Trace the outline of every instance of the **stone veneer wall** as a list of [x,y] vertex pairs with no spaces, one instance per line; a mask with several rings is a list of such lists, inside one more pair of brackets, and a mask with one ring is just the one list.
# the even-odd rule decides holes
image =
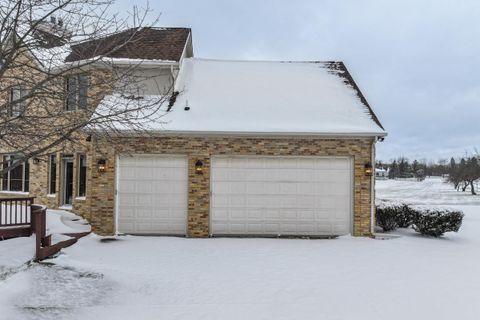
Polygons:
[[[364,169],[365,163],[371,162],[373,138],[336,138],[296,137],[221,137],[205,136],[201,137],[181,136],[172,137],[168,136],[149,137],[123,138],[116,142],[114,147],[110,144],[97,148],[88,155],[92,162],[91,173],[91,183],[89,183],[87,192],[91,197],[90,220],[94,232],[103,235],[109,235],[115,232],[114,196],[115,192],[115,163],[117,154],[187,154],[189,161],[188,237],[205,237],[209,235],[210,167],[210,158],[214,155],[256,155],[279,156],[351,156],[354,160],[354,204],[353,235],[358,236],[371,236],[371,205],[373,200],[372,177],[365,176]],[[107,170],[100,174],[96,169],[97,159],[107,159]],[[204,171],[202,175],[195,174],[195,163],[198,159],[204,162]]]

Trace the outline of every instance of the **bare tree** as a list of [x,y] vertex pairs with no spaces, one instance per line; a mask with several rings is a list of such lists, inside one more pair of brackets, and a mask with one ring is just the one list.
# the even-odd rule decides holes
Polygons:
[[[2,174],[18,166],[26,160],[59,150],[68,145],[85,143],[93,132],[107,140],[120,130],[137,131],[147,131],[149,123],[161,121],[162,111],[169,98],[174,83],[168,88],[159,88],[158,95],[145,98],[138,94],[142,89],[143,82],[135,71],[142,62],[132,63],[117,73],[112,66],[112,60],[108,56],[133,40],[141,29],[156,23],[157,19],[147,23],[150,13],[149,8],[135,9],[124,18],[112,12],[113,0],[0,0],[0,148],[2,153],[15,154],[15,158],[2,166]],[[127,30],[117,42],[106,50],[99,38],[118,33],[122,30]],[[94,52],[93,57],[82,60],[69,58],[73,48]],[[70,105],[75,105],[75,112],[64,112]],[[106,94],[117,99],[104,100]]]
[[448,181],[454,185],[457,190],[460,188],[464,191],[469,187],[472,195],[476,195],[475,184],[476,181],[480,180],[480,165],[478,161],[478,156],[473,156],[466,159],[462,158],[457,165],[453,160],[450,170],[449,177]]

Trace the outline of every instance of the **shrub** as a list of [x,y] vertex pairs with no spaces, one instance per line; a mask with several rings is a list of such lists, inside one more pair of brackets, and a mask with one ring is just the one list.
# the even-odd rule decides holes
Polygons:
[[399,228],[406,228],[410,227],[413,223],[416,215],[418,214],[418,210],[411,208],[409,205],[405,204],[401,204],[403,205],[397,207],[396,221]]
[[385,233],[386,232],[391,231],[396,229],[397,228],[397,224],[396,217],[399,211],[398,206],[377,206],[376,211],[376,221],[377,225],[381,227]]
[[440,237],[446,232],[458,232],[461,225],[464,217],[463,213],[459,211],[441,210],[425,210],[427,211],[417,212],[414,219],[413,228],[415,231],[425,235],[436,237]]

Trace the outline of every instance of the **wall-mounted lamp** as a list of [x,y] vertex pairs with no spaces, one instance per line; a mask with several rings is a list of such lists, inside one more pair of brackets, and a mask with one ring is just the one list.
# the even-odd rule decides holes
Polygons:
[[372,176],[373,174],[373,168],[371,163],[369,162],[368,162],[364,165],[365,171],[365,175],[368,176]]
[[197,160],[195,164],[195,172],[198,174],[202,174],[203,172],[203,165],[204,165],[202,161],[201,160]]
[[97,166],[98,172],[102,172],[102,173],[106,171],[106,160],[104,159],[99,159],[97,162]]
[[34,164],[39,164],[40,163],[40,159],[36,157],[33,159]]

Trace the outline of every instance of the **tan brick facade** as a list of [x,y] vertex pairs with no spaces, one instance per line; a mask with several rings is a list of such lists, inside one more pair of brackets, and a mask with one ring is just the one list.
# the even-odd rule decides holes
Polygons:
[[[92,194],[89,218],[95,232],[106,235],[114,232],[115,216],[114,212],[115,204],[114,194],[115,190],[115,168],[116,154],[187,154],[189,164],[188,236],[195,237],[204,237],[209,235],[210,167],[210,158],[215,155],[257,155],[280,156],[346,156],[354,158],[354,205],[353,234],[357,236],[371,236],[371,225],[372,177],[366,176],[364,170],[365,163],[372,161],[372,138],[352,139],[298,138],[262,138],[232,137],[164,137],[155,137],[123,138],[115,147],[108,147],[89,155],[93,160],[92,177],[87,193]],[[103,173],[97,173],[95,162],[102,158],[107,159],[107,170]],[[195,174],[195,164],[196,160],[202,160],[204,164],[203,175]]]
[[[371,213],[374,196],[372,188],[372,177],[365,175],[365,163],[372,162],[372,148],[373,138],[343,138],[259,137],[223,137],[159,136],[157,137],[120,138],[115,144],[104,144],[94,141],[88,149],[81,152],[57,153],[57,176],[56,193],[48,196],[49,163],[46,157],[36,164],[31,161],[30,174],[30,194],[36,197],[36,202],[44,204],[51,208],[58,208],[61,204],[60,200],[61,188],[61,163],[62,154],[73,154],[74,160],[73,202],[72,211],[91,221],[93,231],[102,235],[112,235],[115,231],[115,221],[116,157],[120,154],[160,154],[187,155],[189,165],[188,174],[189,178],[188,199],[188,237],[205,237],[209,235],[210,189],[210,158],[215,155],[254,155],[277,156],[347,156],[354,159],[354,202],[353,235],[358,236],[371,236]],[[78,156],[81,153],[87,154],[87,189],[85,198],[76,197],[78,182]],[[203,161],[203,174],[199,175],[195,173],[195,164],[197,160]],[[101,159],[106,159],[106,172],[98,172],[97,162]]]

